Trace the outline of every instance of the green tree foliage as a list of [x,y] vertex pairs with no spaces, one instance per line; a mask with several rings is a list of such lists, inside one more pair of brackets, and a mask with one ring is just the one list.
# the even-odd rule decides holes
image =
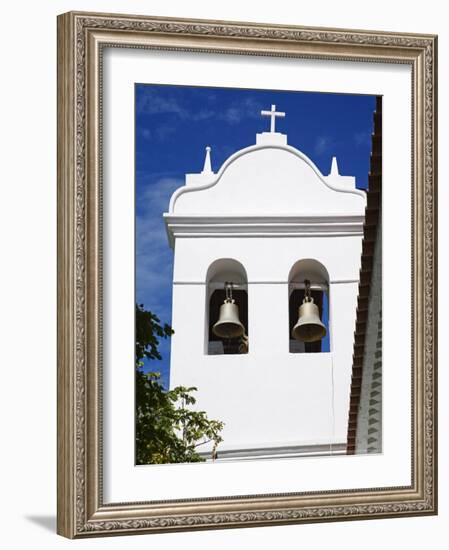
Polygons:
[[209,420],[205,412],[191,409],[196,401],[193,394],[198,388],[178,386],[166,392],[159,381],[160,377],[159,372],[143,372],[143,359],[160,360],[161,356],[158,348],[160,340],[170,337],[173,331],[169,325],[162,326],[158,317],[151,312],[144,309],[143,305],[136,305],[136,464],[195,462],[205,461],[197,452],[197,447],[213,441],[212,457],[215,457],[217,445],[222,441],[220,434],[224,424],[216,420]]

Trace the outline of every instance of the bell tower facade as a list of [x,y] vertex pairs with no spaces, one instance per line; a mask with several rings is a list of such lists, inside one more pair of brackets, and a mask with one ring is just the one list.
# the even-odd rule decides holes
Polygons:
[[[170,245],[174,250],[173,299],[170,386],[197,386],[197,407],[210,417],[224,422],[223,441],[218,448],[218,460],[265,456],[290,456],[344,452],[347,433],[357,295],[366,197],[364,192],[355,188],[355,177],[340,176],[335,158],[329,175],[323,175],[308,157],[287,143],[287,136],[275,130],[276,117],[286,116],[274,107],[261,113],[271,117],[270,131],[256,135],[256,144],[233,153],[215,174],[211,169],[210,151],[207,147],[203,172],[196,174],[187,174],[185,184],[173,193],[165,220]],[[308,303],[313,299],[318,340],[310,342],[296,338],[306,330],[298,326],[298,309],[304,301]],[[226,321],[232,323],[236,315],[241,327],[227,334]],[[238,307],[220,307],[225,303]]]

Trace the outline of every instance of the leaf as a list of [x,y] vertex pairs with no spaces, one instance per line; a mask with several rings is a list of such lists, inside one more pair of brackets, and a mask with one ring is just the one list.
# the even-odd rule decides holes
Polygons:
[[143,373],[143,357],[153,360],[160,360],[161,356],[158,349],[160,338],[169,338],[175,331],[168,325],[161,326],[159,318],[153,313],[144,309],[143,304],[136,305],[135,333],[136,337],[136,383],[135,387],[136,401],[136,464],[155,464],[189,462],[200,462],[206,460],[195,450],[199,445],[214,441],[212,457],[216,456],[216,447],[222,440],[220,433],[224,426],[223,422],[208,419],[206,412],[193,410],[188,408],[196,403],[196,398],[191,394],[197,391],[196,387],[179,386],[166,391],[160,383],[160,374],[157,370]]

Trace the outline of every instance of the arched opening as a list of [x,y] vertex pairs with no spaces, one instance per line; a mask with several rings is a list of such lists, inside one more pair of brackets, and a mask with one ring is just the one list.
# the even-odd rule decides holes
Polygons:
[[[303,259],[295,263],[290,272],[289,277],[289,349],[290,353],[317,353],[330,351],[329,295],[329,276],[327,270],[321,263],[316,260],[310,259]],[[299,320],[299,308],[310,297],[318,309],[318,316],[317,323],[321,323],[324,327],[326,334],[322,337],[318,337],[313,341],[304,341],[298,338],[298,330],[294,330]]]
[[[210,266],[207,273],[206,336],[206,354],[211,355],[234,354],[243,354],[248,353],[249,346],[248,335],[248,292],[247,277],[245,269],[238,261],[231,259],[218,259]],[[221,308],[226,302],[235,306]]]

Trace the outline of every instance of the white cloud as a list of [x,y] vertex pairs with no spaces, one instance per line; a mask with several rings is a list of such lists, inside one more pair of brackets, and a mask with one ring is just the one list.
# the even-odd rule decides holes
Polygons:
[[143,189],[138,195],[137,199],[138,215],[136,215],[136,288],[137,300],[156,313],[163,322],[170,322],[171,305],[168,301],[171,292],[173,253],[169,245],[162,213],[168,211],[169,200],[174,190],[184,184],[180,178],[166,177],[162,176],[157,179],[149,178],[147,182],[142,185]]
[[217,117],[227,123],[232,125],[240,123],[243,118],[259,118],[262,105],[250,97],[248,97],[241,100],[233,102],[229,107],[222,112],[217,114]]
[[240,100],[234,101],[224,109],[219,104],[217,100],[217,95],[213,93],[205,95],[203,99],[206,105],[198,110],[193,110],[186,107],[186,105],[170,96],[170,90],[147,88],[144,93],[140,95],[136,107],[137,113],[154,115],[155,114],[175,114],[183,120],[200,121],[215,118],[232,125],[237,124],[244,118],[258,118],[262,109],[262,105],[252,97],[246,97]]
[[328,136],[319,136],[316,140],[314,146],[314,150],[315,154],[320,155],[326,152],[331,152],[331,151],[335,146],[335,140],[332,138]]
[[367,131],[363,131],[361,132],[356,132],[354,135],[354,139],[355,143],[357,146],[366,145],[370,145],[371,143],[371,133]]
[[142,190],[138,195],[139,206],[145,209],[145,211],[153,212],[158,209],[162,212],[167,211],[171,196],[176,189],[184,185],[184,180],[179,177],[175,177],[164,175],[159,175],[156,180],[154,177],[149,178],[140,185]]
[[216,113],[209,109],[201,109],[198,111],[189,110],[174,98],[169,96],[167,92],[163,92],[147,89],[145,93],[140,95],[136,108],[137,113],[144,114],[174,114],[185,120],[204,120],[213,117]]

